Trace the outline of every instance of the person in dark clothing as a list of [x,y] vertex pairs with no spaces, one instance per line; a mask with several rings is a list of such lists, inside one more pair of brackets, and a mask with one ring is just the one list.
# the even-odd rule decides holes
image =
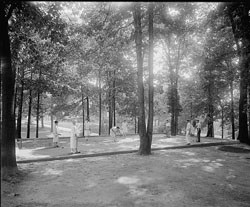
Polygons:
[[196,124],[197,132],[197,142],[200,142],[201,126],[201,122],[200,124],[199,120],[197,120],[197,126]]

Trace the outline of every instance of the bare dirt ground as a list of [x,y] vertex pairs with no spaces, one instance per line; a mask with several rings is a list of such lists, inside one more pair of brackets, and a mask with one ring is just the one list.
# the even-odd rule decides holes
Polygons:
[[213,206],[224,207],[250,207],[250,181],[249,177],[250,167],[250,147],[242,144],[214,146],[161,150],[153,151],[151,156],[141,156],[134,153],[95,157],[91,157],[75,159],[70,158],[63,160],[58,160],[46,162],[20,163],[18,167],[20,171],[19,175],[2,181],[1,187],[1,206],[6,207],[77,207],[81,206],[92,207],[131,207],[135,206],[142,207],[182,207],[186,206],[199,207],[209,207]]

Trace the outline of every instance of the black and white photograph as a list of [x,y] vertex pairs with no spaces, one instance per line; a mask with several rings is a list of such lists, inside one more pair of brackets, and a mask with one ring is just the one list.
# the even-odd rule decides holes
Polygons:
[[105,1],[20,1],[2,0],[0,4],[0,53],[1,57],[0,110],[1,172],[1,207],[250,207],[250,39],[250,4],[246,1],[225,2]]

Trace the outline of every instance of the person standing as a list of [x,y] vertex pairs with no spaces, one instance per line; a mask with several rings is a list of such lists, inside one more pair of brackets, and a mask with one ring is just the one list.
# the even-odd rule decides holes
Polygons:
[[169,138],[170,138],[170,128],[171,128],[169,120],[166,120],[166,137]]
[[59,147],[59,143],[58,145],[59,139],[58,126],[58,122],[57,119],[54,123],[53,134],[53,146],[55,147]]
[[87,119],[86,118],[85,129],[85,139],[87,142],[90,135],[91,132],[89,120]]
[[201,128],[201,124],[199,120],[197,120],[197,127],[196,125],[197,129],[197,142],[200,142],[200,138]]
[[117,137],[117,133],[120,133],[120,128],[117,126],[115,126],[110,129],[110,134],[111,136],[114,140],[114,142],[117,142],[116,135]]
[[122,130],[123,136],[126,136],[128,132],[128,129],[126,120],[124,120],[122,124]]
[[189,118],[187,121],[186,132],[186,139],[187,145],[190,145],[191,144],[190,141],[191,125]]
[[75,120],[72,121],[73,127],[72,125],[71,130],[70,145],[70,149],[72,154],[79,153],[77,149],[78,143],[77,133],[76,124]]

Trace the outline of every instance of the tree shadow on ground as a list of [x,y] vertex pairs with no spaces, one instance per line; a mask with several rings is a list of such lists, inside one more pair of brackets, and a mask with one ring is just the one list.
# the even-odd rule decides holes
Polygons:
[[250,150],[248,149],[241,148],[232,146],[222,146],[218,148],[220,151],[230,152],[235,153],[250,153]]

